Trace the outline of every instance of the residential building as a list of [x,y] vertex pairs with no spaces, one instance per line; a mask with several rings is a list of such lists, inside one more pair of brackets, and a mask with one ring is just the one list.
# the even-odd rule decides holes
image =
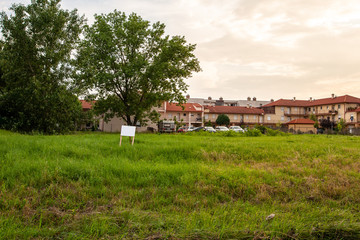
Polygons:
[[315,121],[308,119],[298,118],[300,119],[295,119],[289,122],[285,123],[285,125],[287,125],[290,132],[298,132],[298,131],[307,133],[308,132],[316,133],[316,130],[314,126],[315,122]]
[[204,108],[201,104],[195,103],[185,103],[180,106],[180,105],[176,103],[172,103],[166,102],[157,110],[160,114],[160,119],[163,120],[175,120],[179,122],[183,125],[190,126],[202,126],[204,125],[203,121],[204,115]]
[[333,93],[330,98],[325,98],[316,100],[311,98],[308,100],[296,100],[296,98],[291,100],[287,99],[281,99],[270,103],[262,107],[265,113],[265,125],[273,126],[280,123],[282,124],[291,121],[295,119],[304,118],[309,118],[311,114],[315,115],[317,119],[328,119],[336,122],[341,119],[345,119],[345,122],[350,123],[351,115],[355,126],[355,121],[357,121],[357,117],[356,114],[347,113],[356,109],[360,106],[360,99],[352,96],[346,95],[337,97]]
[[249,107],[229,106],[206,106],[204,109],[204,122],[210,122],[214,125],[216,125],[216,121],[217,117],[221,114],[225,114],[229,117],[230,121],[230,125],[234,125],[247,127],[251,127],[255,125],[264,124],[264,112],[262,109]]
[[252,98],[249,97],[245,100],[225,100],[221,97],[218,99],[212,99],[212,97],[208,97],[208,99],[200,98],[190,98],[190,94],[186,96],[187,100],[187,103],[196,103],[200,104],[204,106],[233,106],[254,107],[261,107],[271,102],[272,101],[257,100],[256,96]]

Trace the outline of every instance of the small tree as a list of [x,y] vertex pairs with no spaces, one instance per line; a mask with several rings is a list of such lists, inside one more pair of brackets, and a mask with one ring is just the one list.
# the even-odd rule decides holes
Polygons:
[[345,127],[346,126],[345,123],[344,119],[341,118],[337,124],[337,128],[340,133]]
[[212,123],[209,119],[209,121],[205,123],[205,126],[212,127]]
[[321,119],[320,122],[320,127],[324,128],[325,129],[333,129],[335,125],[335,122],[333,121],[328,120],[330,119]]
[[218,116],[216,120],[216,124],[219,125],[228,125],[230,124],[230,120],[228,116],[225,114],[222,114],[218,115]]

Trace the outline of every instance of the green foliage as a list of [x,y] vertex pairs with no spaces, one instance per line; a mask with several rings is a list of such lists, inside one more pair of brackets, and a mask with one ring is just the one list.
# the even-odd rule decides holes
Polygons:
[[81,115],[81,106],[76,96],[69,91],[70,85],[69,81],[72,71],[70,64],[73,50],[76,48],[84,19],[78,16],[76,10],[70,12],[60,9],[59,0],[37,0],[26,6],[14,4],[10,9],[15,13],[9,16],[4,12],[1,13],[1,28],[4,41],[2,50],[0,67],[3,72],[1,79],[0,110],[0,127],[17,131],[28,132],[34,131],[48,134],[65,132],[75,129],[75,123]]
[[212,127],[212,123],[210,119],[209,121],[205,123],[205,127],[206,126]]
[[345,123],[344,119],[341,118],[338,122],[337,125],[337,129],[340,133],[343,129],[345,129],[346,124]]
[[268,136],[287,136],[290,135],[279,130],[274,130],[270,128],[266,128],[266,132],[265,135]]
[[219,125],[228,125],[230,124],[230,120],[228,116],[225,114],[222,114],[218,115],[218,116],[216,120],[216,124]]
[[184,79],[190,77],[194,71],[200,71],[199,63],[194,54],[195,45],[187,44],[184,37],[177,36],[171,37],[165,35],[165,25],[158,22],[151,24],[134,13],[127,16],[123,13],[116,10],[106,15],[95,15],[95,24],[86,27],[85,37],[81,44],[77,60],[78,86],[84,90],[96,90],[99,98],[94,108],[98,114],[105,114],[105,120],[115,116],[122,118],[130,125],[135,125],[138,121],[142,122],[146,119],[151,108],[157,106],[165,101],[176,101],[181,103],[185,101],[183,94],[188,87]]
[[260,130],[256,129],[250,129],[245,132],[245,136],[254,137],[262,136],[262,134]]
[[268,128],[264,127],[266,126],[261,125],[257,125],[256,124],[255,129],[259,130],[262,134],[265,134]]

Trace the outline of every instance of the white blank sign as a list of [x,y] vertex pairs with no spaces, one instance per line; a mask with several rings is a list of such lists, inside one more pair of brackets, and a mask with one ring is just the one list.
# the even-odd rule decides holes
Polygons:
[[124,124],[121,128],[121,136],[127,136],[134,137],[135,135],[136,127],[134,126],[124,126]]

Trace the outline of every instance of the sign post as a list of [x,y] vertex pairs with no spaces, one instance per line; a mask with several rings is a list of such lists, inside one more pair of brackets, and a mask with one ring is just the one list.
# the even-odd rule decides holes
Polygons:
[[123,125],[121,128],[120,139],[119,146],[121,146],[122,140],[122,136],[129,136],[129,140],[132,146],[134,143],[136,127],[134,126],[127,126]]

